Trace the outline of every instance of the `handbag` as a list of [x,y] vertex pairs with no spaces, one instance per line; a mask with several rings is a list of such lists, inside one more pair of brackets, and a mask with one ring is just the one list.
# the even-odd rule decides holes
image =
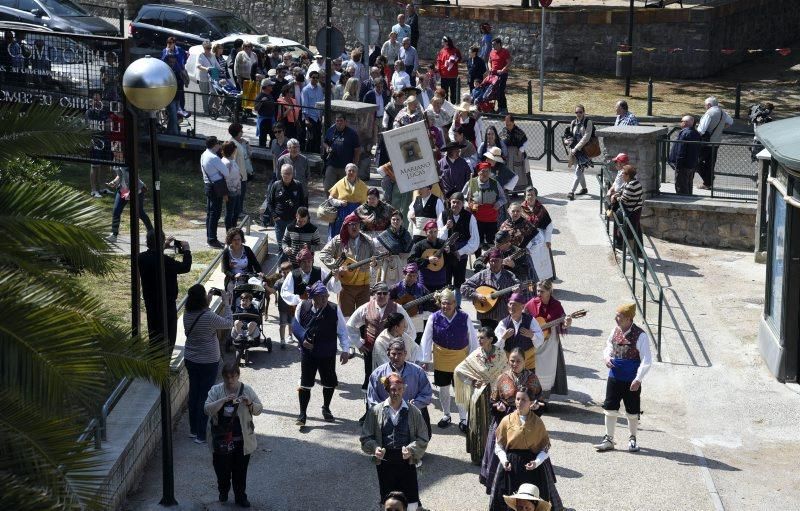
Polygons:
[[601,152],[599,141],[597,137],[593,135],[583,148],[583,150],[587,157],[594,158],[600,156]]
[[[224,424],[219,424],[219,419],[217,424],[212,423],[211,427],[212,445],[214,454],[221,455],[227,455],[233,453],[236,447],[233,438],[233,423],[237,415],[238,403],[231,405],[233,406],[231,418]],[[237,399],[241,397],[243,393],[244,386],[242,383],[237,395]],[[222,407],[228,406],[227,403]]]
[[336,219],[338,215],[339,208],[335,206],[331,203],[330,199],[327,199],[318,206],[317,211],[317,216],[319,220],[325,223],[333,223]]
[[218,198],[223,198],[229,195],[229,193],[225,179],[223,178],[217,181],[211,181],[206,172],[204,166],[200,165],[202,170],[211,183],[212,191],[213,195]]
[[119,191],[121,199],[128,201],[130,198],[130,189],[127,187],[120,187]]

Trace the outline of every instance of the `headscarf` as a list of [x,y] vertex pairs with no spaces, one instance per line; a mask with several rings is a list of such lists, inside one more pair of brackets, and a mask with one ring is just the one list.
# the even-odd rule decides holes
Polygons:
[[403,274],[415,273],[419,273],[419,268],[417,264],[412,262],[413,263],[408,263],[403,269]]
[[528,302],[527,301],[522,293],[516,292],[511,295],[511,296],[509,300],[509,303],[516,303],[524,305]]
[[423,231],[426,232],[430,229],[434,228],[438,228],[437,223],[435,220],[430,220],[424,224]]
[[492,249],[488,254],[488,258],[489,260],[494,259],[502,259],[502,252],[498,249]]
[[356,213],[351,213],[344,218],[340,232],[340,239],[343,246],[347,246],[349,244],[350,238],[349,230],[348,229],[349,225],[356,223],[360,224],[361,220]]
[[299,263],[299,261],[310,260],[314,261],[313,260],[314,257],[312,252],[307,247],[303,247],[297,254],[296,259]]
[[328,293],[327,287],[320,281],[314,282],[314,284],[307,288],[307,291],[309,298],[312,298],[319,295],[327,295]]

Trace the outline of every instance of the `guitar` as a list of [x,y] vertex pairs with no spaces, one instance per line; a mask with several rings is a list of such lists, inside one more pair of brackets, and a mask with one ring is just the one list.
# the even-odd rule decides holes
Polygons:
[[[479,286],[476,290],[473,299],[473,303],[477,311],[481,313],[488,313],[494,308],[501,297],[511,293],[519,287],[531,287],[536,284],[536,280],[528,280],[510,287],[499,290],[487,285]],[[486,303],[479,302],[477,297],[482,297],[485,299]]]
[[[488,255],[494,247],[492,249],[486,250],[483,255],[477,257],[473,266],[474,271],[478,272],[486,268],[487,261]],[[513,262],[520,258],[527,253],[527,249],[524,247],[515,247],[514,251],[503,259],[510,258]]]
[[[340,279],[347,279],[354,271],[363,266],[371,263],[373,259],[372,257],[359,261],[354,261],[351,257],[342,256],[345,258],[334,267],[341,265],[339,269],[338,275]],[[385,254],[374,256],[376,262],[391,256],[389,253],[385,253]],[[333,273],[330,273],[322,283],[327,285],[327,281],[332,277]]]
[[440,271],[444,266],[445,262],[442,256],[444,249],[450,246],[457,241],[459,237],[459,233],[453,233],[444,243],[440,249],[427,249],[422,253],[421,258],[428,260],[431,257],[437,257],[440,259],[435,263],[428,263],[427,268],[428,270],[433,272]]
[[408,313],[410,317],[413,317],[420,313],[418,306],[434,298],[435,293],[430,293],[418,298],[414,298],[411,294],[406,293],[395,301],[398,305],[402,305],[403,307]]
[[546,323],[544,318],[540,316],[535,318],[543,332],[545,339],[549,338],[551,332],[551,328],[555,326],[559,325],[565,322],[567,318],[579,318],[583,317],[587,315],[588,311],[584,309],[580,309],[570,314]]

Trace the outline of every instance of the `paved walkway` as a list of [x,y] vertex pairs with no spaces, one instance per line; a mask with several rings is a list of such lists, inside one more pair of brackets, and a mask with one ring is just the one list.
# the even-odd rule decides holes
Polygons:
[[[598,455],[590,446],[603,435],[601,402],[604,395],[606,371],[600,354],[612,326],[615,305],[630,298],[629,290],[615,262],[599,218],[596,180],[589,179],[590,195],[568,203],[566,194],[571,174],[534,169],[534,179],[555,222],[555,259],[560,282],[556,282],[556,294],[568,311],[586,307],[590,315],[576,321],[564,343],[571,394],[552,403],[552,411],[543,419],[550,433],[559,491],[567,508],[579,510],[744,509],[797,509],[800,493],[794,474],[800,447],[796,433],[800,396],[771,378],[758,355],[754,337],[763,294],[764,267],[753,263],[751,254],[672,245],[655,240],[647,240],[669,304],[664,311],[664,363],[656,363],[643,384],[643,415],[639,437],[642,451],[636,454],[618,451]],[[254,386],[265,406],[265,413],[255,419],[260,444],[250,463],[248,494],[254,508],[269,510],[371,510],[378,498],[377,478],[370,460],[359,451],[357,418],[363,413],[361,383],[364,368],[360,358],[337,368],[341,384],[331,407],[338,420],[330,425],[320,418],[321,390],[314,388],[307,431],[301,432],[293,425],[297,413],[296,386],[299,375],[298,352],[293,349],[255,352],[252,366],[243,370],[242,380]],[[435,429],[419,478],[425,507],[437,511],[487,509],[488,500],[464,449],[464,438],[454,426],[446,430]],[[184,509],[228,509],[216,501],[215,480],[208,448],[193,444],[187,437],[188,427],[185,413],[175,428],[176,494]],[[160,491],[160,460],[155,455],[138,490],[129,495],[128,510],[155,509]],[[266,331],[274,340],[279,337],[272,323]],[[620,423],[617,437],[626,438],[626,428]],[[441,412],[431,408],[432,422],[438,421]]]

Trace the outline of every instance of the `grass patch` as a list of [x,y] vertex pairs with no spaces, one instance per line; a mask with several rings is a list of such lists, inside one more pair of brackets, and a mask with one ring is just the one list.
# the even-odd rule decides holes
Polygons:
[[[92,275],[81,275],[80,282],[83,288],[93,295],[101,299],[105,307],[111,314],[114,321],[122,328],[129,328],[131,321],[130,273],[130,258],[126,255],[112,255],[111,259],[115,269],[112,274],[104,277]],[[215,250],[192,252],[193,263],[191,272],[178,276],[179,300],[185,295],[188,289],[198,278],[219,252]],[[143,300],[141,304],[142,328],[146,329],[146,314]]]

